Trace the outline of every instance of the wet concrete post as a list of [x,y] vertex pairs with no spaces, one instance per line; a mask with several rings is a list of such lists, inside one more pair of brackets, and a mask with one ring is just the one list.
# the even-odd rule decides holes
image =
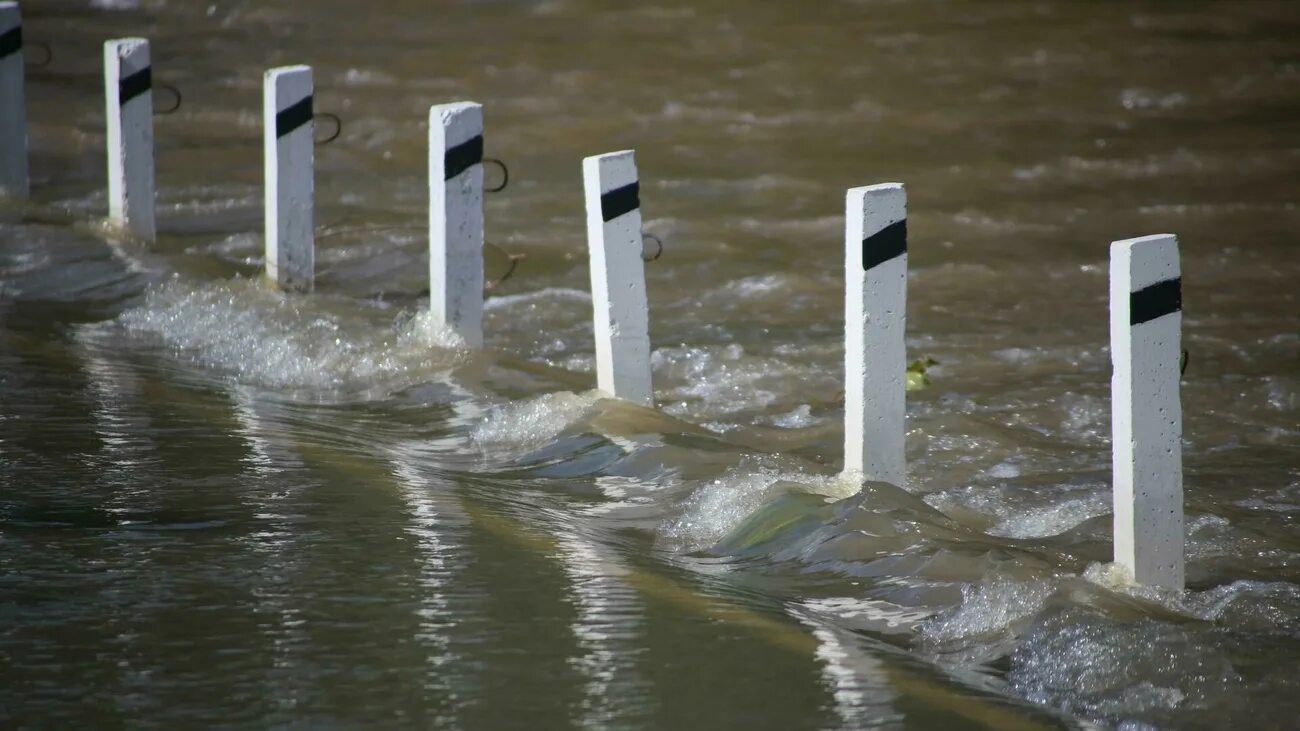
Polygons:
[[1114,561],[1128,569],[1137,583],[1180,589],[1184,586],[1184,536],[1182,482],[1180,376],[1182,315],[1180,265],[1177,238],[1164,234],[1113,242],[1110,254],[1110,323],[1112,366],[1112,426]]
[[310,66],[299,65],[271,69],[266,72],[263,86],[265,193],[265,258],[266,276],[283,291],[310,292],[314,285],[314,152],[313,75]]
[[905,342],[907,273],[906,194],[902,183],[888,183],[850,189],[846,195],[845,274],[846,281],[845,326],[845,473],[901,486],[905,484],[906,468],[904,446],[905,426],[906,351]]
[[594,319],[598,388],[617,398],[648,406],[653,406],[647,302],[642,250],[643,246],[638,178],[633,151],[628,150],[584,158],[583,168]]
[[108,40],[104,45],[104,62],[107,140],[108,202],[110,220],[140,239],[152,242],[155,238],[155,205],[154,140],[150,49],[148,40],[137,38]]
[[23,199],[29,194],[28,161],[21,12],[17,2],[0,2],[0,194]]
[[431,106],[429,114],[429,247],[430,307],[435,322],[454,331],[471,347],[480,347],[483,341],[482,324],[484,279],[484,225],[483,118],[481,106],[473,101]]

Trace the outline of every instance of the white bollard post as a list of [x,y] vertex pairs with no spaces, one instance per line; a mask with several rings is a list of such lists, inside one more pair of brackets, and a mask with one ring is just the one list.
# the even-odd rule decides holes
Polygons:
[[155,216],[154,143],[150,49],[147,39],[128,38],[106,41],[104,47],[107,136],[109,219],[141,239],[152,242],[155,238]]
[[904,446],[905,424],[906,353],[905,346],[907,263],[906,194],[902,183],[888,183],[847,190],[846,198],[845,271],[846,282],[845,327],[845,473],[867,479],[884,481],[899,486],[905,485],[906,471]]
[[647,303],[643,261],[639,185],[633,150],[628,150],[585,158],[583,164],[598,383],[598,388],[618,398],[649,406],[653,406]]
[[29,194],[27,139],[21,14],[17,2],[0,2],[0,194],[24,199]]
[[313,76],[311,67],[299,65],[272,69],[266,72],[264,80],[265,264],[267,277],[282,290],[304,292],[312,290],[314,283],[314,159]]
[[484,144],[482,107],[473,101],[431,106],[429,114],[429,246],[430,306],[435,322],[454,331],[472,347],[480,347],[483,341],[482,324],[484,279],[484,216],[483,211],[484,177],[482,164]]
[[1112,363],[1112,431],[1114,543],[1114,561],[1128,569],[1137,583],[1180,589],[1184,586],[1184,538],[1182,481],[1180,380],[1181,340],[1181,281],[1177,237],[1165,234],[1113,242],[1111,246],[1110,295],[1110,323]]

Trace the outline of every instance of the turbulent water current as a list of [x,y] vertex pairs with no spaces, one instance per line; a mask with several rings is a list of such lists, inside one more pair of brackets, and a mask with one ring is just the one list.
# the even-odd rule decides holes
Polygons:
[[[1073,2],[986,0],[339,2],[331,0],[24,0],[32,200],[0,200],[0,726],[7,728],[1190,728],[1295,728],[1300,708],[1300,5],[1280,2]],[[1179,235],[1183,271],[1186,591],[1147,589],[1129,584],[1111,564],[1108,243],[1163,231]],[[906,485],[842,478],[844,189],[889,180],[908,187],[908,358],[933,358],[928,387],[908,393]],[[665,242],[663,256],[646,265],[656,409],[615,402],[596,393],[580,159],[629,147],[637,151],[645,229]],[[486,201],[487,277],[518,267],[486,300],[484,349],[470,349],[427,317],[427,107],[464,98],[484,104],[486,155],[508,162],[511,185]],[[296,62],[315,67],[317,109],[342,119],[341,138],[316,150],[317,284],[311,295],[280,294],[262,281],[262,72]],[[159,241],[147,246],[107,227],[101,42],[130,35],[151,39],[154,81],[183,93],[179,111],[156,117]]]

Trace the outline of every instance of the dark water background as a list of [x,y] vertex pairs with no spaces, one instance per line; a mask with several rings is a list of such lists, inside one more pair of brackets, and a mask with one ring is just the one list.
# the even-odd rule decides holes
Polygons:
[[[0,204],[0,727],[841,728],[1059,727],[1288,728],[1300,717],[1300,211],[1300,5],[1286,2],[1057,2],[928,0],[861,2],[233,2],[27,0],[26,38],[51,44],[55,61],[28,73],[34,200]],[[1108,242],[1160,231],[1180,236],[1189,369],[1183,386],[1189,591],[1171,594],[1124,586],[1109,569]],[[898,179],[909,187],[909,353],[936,357],[932,388],[909,395],[909,490],[839,482],[844,188]],[[487,153],[511,163],[512,186],[487,202],[488,240],[528,258],[488,303],[486,352],[460,350],[424,323],[427,107],[464,98],[485,103]],[[638,150],[646,228],[667,241],[665,257],[647,267],[658,413],[609,402],[595,395],[579,159],[624,147]],[[316,67],[317,108],[344,118],[342,139],[318,150],[318,289],[311,297],[281,296],[258,284],[261,244],[260,82],[263,69],[297,62]],[[105,230],[101,41],[136,34],[152,39],[155,79],[184,91],[182,111],[156,120],[160,241],[148,250]],[[488,272],[501,273],[505,257],[490,249]]]

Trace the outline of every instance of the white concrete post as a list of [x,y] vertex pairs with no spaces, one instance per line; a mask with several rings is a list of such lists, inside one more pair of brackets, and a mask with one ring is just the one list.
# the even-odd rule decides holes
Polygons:
[[598,388],[618,398],[649,406],[653,406],[647,303],[643,261],[639,185],[633,150],[628,150],[585,158],[583,164],[598,383]]
[[905,345],[907,264],[906,195],[902,184],[888,183],[847,190],[846,199],[845,267],[846,286],[845,325],[845,474],[904,486],[906,474],[904,446],[905,419],[906,356]]
[[109,219],[141,239],[152,242],[155,238],[154,144],[150,49],[147,39],[128,38],[107,41],[104,45],[104,63],[106,104]]
[[265,73],[263,90],[265,190],[265,263],[267,277],[283,291],[309,292],[314,286],[314,155],[313,80],[312,69],[307,66],[288,66],[269,70]]
[[484,176],[482,164],[484,144],[482,106],[471,101],[432,106],[429,113],[429,246],[430,306],[435,323],[455,331],[470,347],[480,347],[483,341],[482,324],[484,278],[484,217],[483,210]]
[[1128,569],[1137,583],[1180,589],[1184,586],[1184,539],[1182,482],[1180,379],[1181,339],[1181,281],[1177,237],[1166,234],[1119,241],[1111,244],[1110,321],[1112,363],[1112,432],[1114,536],[1114,561]]
[[29,194],[28,162],[22,33],[20,8],[16,2],[0,2],[0,194],[21,198]]

